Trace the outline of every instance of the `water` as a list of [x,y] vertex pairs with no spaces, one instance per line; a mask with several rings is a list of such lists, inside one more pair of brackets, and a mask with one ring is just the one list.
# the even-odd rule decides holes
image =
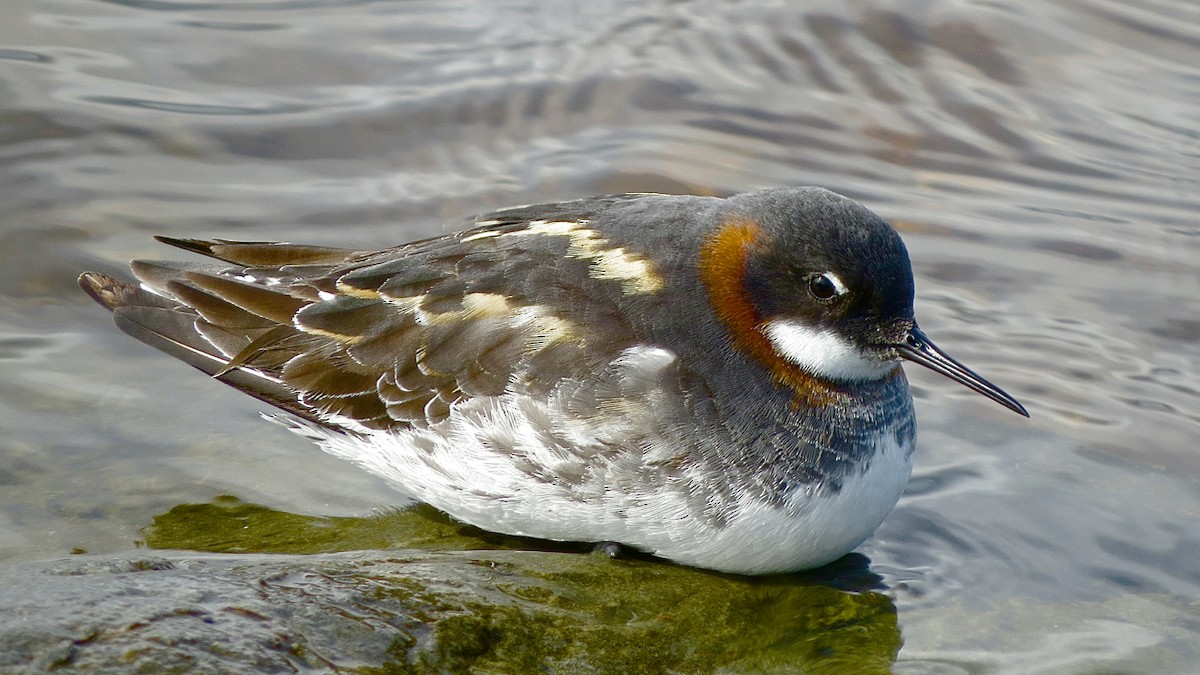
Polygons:
[[1187,1],[1062,0],[1025,6],[978,2],[784,3],[638,2],[219,2],[15,0],[0,5],[0,524],[0,566],[67,555],[130,551],[156,514],[226,493],[295,514],[366,515],[403,501],[390,488],[257,418],[259,405],[120,334],[74,284],[82,269],[120,273],[129,257],[171,256],[150,234],[298,241],[368,248],[435,234],[465,215],[507,205],[626,190],[725,194],[769,186],[819,184],[861,200],[898,225],[915,261],[920,324],[939,345],[1016,396],[1033,414],[1028,422],[934,375],[910,369],[921,427],[916,471],[906,497],[862,548],[896,605],[904,644],[895,667],[898,672],[1189,672],[1200,659],[1200,443],[1200,8]]

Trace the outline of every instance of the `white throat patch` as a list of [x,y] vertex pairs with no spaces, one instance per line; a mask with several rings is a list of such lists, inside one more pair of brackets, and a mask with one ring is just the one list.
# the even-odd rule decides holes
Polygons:
[[868,380],[882,378],[896,367],[896,363],[865,357],[860,350],[832,331],[816,330],[797,321],[788,319],[775,319],[765,324],[762,329],[776,351],[785,359],[814,375],[834,380]]

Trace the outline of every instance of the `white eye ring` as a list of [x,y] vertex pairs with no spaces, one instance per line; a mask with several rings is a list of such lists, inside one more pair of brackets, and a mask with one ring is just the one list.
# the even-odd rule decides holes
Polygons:
[[832,272],[827,271],[821,275],[832,282],[836,290],[836,294],[840,296],[845,294],[848,292],[848,288],[843,283],[837,275]]
[[808,283],[809,292],[818,300],[829,300],[835,297],[841,296],[849,291],[838,276],[832,272],[824,272],[824,273],[810,277]]

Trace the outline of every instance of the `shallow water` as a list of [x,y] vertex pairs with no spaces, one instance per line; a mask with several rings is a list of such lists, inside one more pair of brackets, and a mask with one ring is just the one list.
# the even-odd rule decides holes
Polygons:
[[1200,652],[1200,181],[1200,9],[1188,1],[1063,0],[1026,6],[954,2],[806,3],[606,2],[602,3],[14,1],[0,4],[0,426],[0,565],[85,552],[104,555],[133,549],[157,514],[226,494],[295,514],[362,515],[403,502],[389,487],[257,418],[261,406],[120,334],[74,283],[81,270],[120,272],[129,258],[176,255],[150,240],[156,234],[378,247],[444,231],[462,216],[507,205],[626,190],[724,194],[764,187],[817,183],[861,200],[898,225],[915,261],[920,323],[937,343],[1027,404],[1028,422],[933,374],[911,370],[920,428],[917,468],[904,500],[862,548],[896,605],[903,642],[895,668],[898,672],[1190,672]]

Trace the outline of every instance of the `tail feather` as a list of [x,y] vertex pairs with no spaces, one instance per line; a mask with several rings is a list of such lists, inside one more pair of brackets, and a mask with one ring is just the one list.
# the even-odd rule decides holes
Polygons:
[[217,372],[224,366],[228,359],[207,340],[195,330],[196,314],[184,308],[166,308],[151,306],[128,305],[114,308],[113,312],[114,322],[124,332],[211,375]]
[[149,292],[135,285],[124,282],[104,274],[92,272],[84,272],[78,279],[81,288],[98,303],[110,311],[114,311],[116,308],[131,305],[160,307],[169,309],[178,307],[178,304]]
[[274,329],[228,330],[210,324],[191,308],[128,283],[100,273],[86,272],[79,277],[80,286],[91,297],[113,313],[114,321],[123,332],[184,362],[213,377],[265,402],[319,425],[325,426],[312,410],[299,404],[296,392],[285,385],[266,368],[242,368],[240,363],[230,363],[240,358],[244,361],[252,360],[240,354],[253,344],[253,336],[269,333]]
[[291,265],[336,265],[351,260],[361,253],[351,249],[269,242],[242,242],[218,239],[212,240],[188,239],[163,236],[155,236],[156,240],[182,249],[235,264],[253,267],[277,267]]

